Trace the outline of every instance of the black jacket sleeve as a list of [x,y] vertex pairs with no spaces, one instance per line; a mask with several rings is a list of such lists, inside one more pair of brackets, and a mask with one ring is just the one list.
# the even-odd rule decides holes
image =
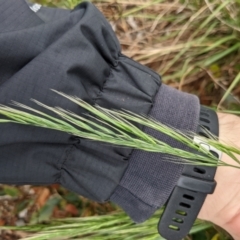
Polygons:
[[[73,103],[53,93],[50,89],[55,89],[71,95],[75,95],[93,104],[116,109],[124,108],[135,112],[148,114],[153,103],[153,99],[160,85],[160,79],[157,74],[126,57],[121,54],[119,44],[109,24],[98,10],[91,3],[83,3],[70,13],[68,11],[54,20],[45,22],[29,8],[25,1],[0,0],[0,103],[9,104],[12,100],[36,107],[29,99],[33,98],[52,106],[59,106],[80,114],[84,111]],[[132,150],[107,146],[81,139],[75,138],[63,133],[26,126],[10,124],[0,125],[0,183],[29,184],[43,184],[58,183],[89,198],[100,201],[107,200],[119,181],[128,164],[128,159]]]
[[[99,11],[90,3],[82,3],[72,11],[28,6],[24,0],[0,0],[0,104],[8,104],[13,100],[37,108],[29,99],[33,98],[52,106],[59,106],[79,114],[83,114],[83,109],[54,93],[49,89],[55,89],[70,95],[75,95],[90,103],[113,109],[127,109],[137,113],[150,114],[161,120],[160,114],[166,117],[161,119],[165,123],[169,118],[178,119],[184,116],[185,112],[179,114],[180,109],[188,108],[190,118],[181,125],[178,120],[173,121],[173,126],[194,131],[198,114],[198,100],[192,96],[173,91],[161,83],[159,75],[148,68],[141,65],[121,54],[120,46],[111,27]],[[139,203],[145,203],[155,210],[166,200],[181,172],[181,167],[174,167],[174,178],[169,177],[168,189],[160,201],[154,202],[151,195],[138,194],[148,185],[149,192],[164,192],[164,188],[159,190],[157,184],[152,188],[151,171],[159,171],[159,167],[150,164],[145,164],[149,156],[139,151],[124,148],[108,146],[83,139],[76,138],[67,134],[51,130],[12,124],[0,124],[0,183],[11,184],[45,184],[58,183],[71,190],[91,199],[102,202],[111,199],[120,205],[127,211],[138,211],[139,216],[129,213],[135,221],[142,221],[151,214],[149,208],[146,214],[145,207]],[[169,106],[175,106],[181,104],[173,114],[167,110]],[[161,174],[169,173],[172,165],[165,166],[169,171]],[[168,103],[176,95],[176,102]],[[138,187],[131,183],[138,180]],[[154,165],[159,157],[155,154]],[[190,100],[192,106],[187,105]]]

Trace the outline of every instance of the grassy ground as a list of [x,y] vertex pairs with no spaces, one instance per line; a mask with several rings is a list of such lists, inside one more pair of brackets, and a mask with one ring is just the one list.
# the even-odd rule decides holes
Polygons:
[[[122,45],[123,53],[148,66],[162,75],[164,82],[178,89],[198,95],[202,104],[229,111],[240,110],[239,104],[240,88],[240,56],[239,52],[240,46],[240,2],[236,0],[218,0],[214,1],[206,0],[178,0],[172,1],[168,0],[108,0],[104,1],[96,0],[94,2],[110,22]],[[51,218],[84,217],[94,215],[101,215],[118,210],[115,206],[108,204],[96,204],[67,191],[57,185],[46,187],[34,187],[26,186],[18,188],[6,186],[0,186],[0,225],[23,225],[29,222],[33,223],[46,222]],[[127,227],[117,236],[123,239],[127,239],[125,233],[133,239],[156,239],[156,217],[149,222],[141,232],[141,237],[127,230],[134,227],[122,214],[121,219]],[[223,234],[218,228],[205,228],[198,228],[195,234],[189,235],[187,239],[200,240],[216,240],[231,239]],[[45,5],[56,7],[72,8],[80,2],[76,0],[37,0],[35,1]],[[5,230],[0,239],[17,239],[22,238],[27,235],[22,231],[17,235]],[[104,235],[97,235],[83,239],[117,239],[116,234],[109,238]],[[110,220],[105,217],[88,223],[99,224]],[[142,231],[149,232],[153,235],[144,235]],[[61,194],[62,198],[57,194]]]

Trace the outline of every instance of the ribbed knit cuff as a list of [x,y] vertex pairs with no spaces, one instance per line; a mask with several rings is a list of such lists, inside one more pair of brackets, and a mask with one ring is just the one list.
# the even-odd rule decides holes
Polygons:
[[[182,172],[183,165],[171,163],[163,160],[166,156],[166,154],[146,152],[138,150],[134,150],[129,160],[129,165],[120,183],[110,198],[111,201],[119,205],[134,221],[139,223],[144,221],[149,218],[152,214],[166,202]],[[150,116],[164,124],[166,124],[180,130],[191,132],[196,132],[198,122],[200,107],[199,101],[197,97],[193,95],[181,92],[163,84],[162,84],[159,91],[156,96],[154,105],[150,113]],[[161,133],[145,127],[145,132],[165,142],[174,147],[187,150],[187,147],[179,142]]]

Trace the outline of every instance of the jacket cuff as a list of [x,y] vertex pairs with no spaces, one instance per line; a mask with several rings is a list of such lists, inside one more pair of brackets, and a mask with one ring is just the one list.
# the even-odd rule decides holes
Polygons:
[[[163,160],[166,156],[166,154],[147,152],[138,150],[134,150],[129,160],[129,165],[122,178],[119,184],[112,195],[110,200],[117,204],[126,211],[131,218],[136,222],[140,223],[147,219],[159,208],[167,201],[182,172],[183,165],[171,163]],[[199,101],[197,97],[188,93],[184,93],[163,84],[162,84],[159,91],[156,96],[154,105],[150,113],[150,116],[164,124],[166,124],[174,128],[184,131],[196,132],[200,109]],[[186,146],[175,140],[161,133],[149,128],[145,128],[144,131],[149,134],[167,143],[173,147],[188,150]]]

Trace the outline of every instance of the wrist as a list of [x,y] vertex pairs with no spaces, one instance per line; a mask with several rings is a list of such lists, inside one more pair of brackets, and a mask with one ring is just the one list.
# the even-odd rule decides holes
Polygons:
[[[236,239],[240,239],[239,233],[237,233],[240,226],[240,208],[239,204],[240,198],[239,171],[240,170],[232,167],[218,167],[216,172],[215,179],[217,183],[217,187],[212,195],[208,195],[204,203],[198,216],[201,219],[209,221],[223,228],[231,234]],[[240,145],[239,136],[236,131],[240,128],[240,122],[239,118],[233,115],[225,114],[218,113],[219,123],[219,140],[225,142],[223,143],[234,145],[239,147]],[[230,164],[235,162],[231,159],[228,155],[224,154],[222,156],[222,161],[229,163]]]

